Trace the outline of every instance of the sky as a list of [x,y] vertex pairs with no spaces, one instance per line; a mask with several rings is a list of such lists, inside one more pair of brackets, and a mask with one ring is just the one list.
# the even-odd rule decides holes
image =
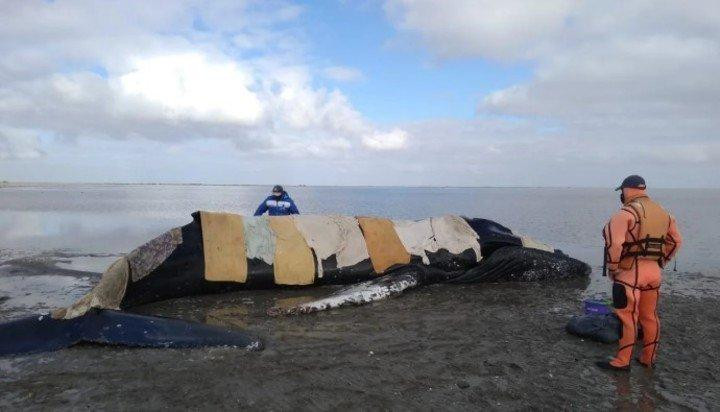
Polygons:
[[0,0],[0,180],[58,182],[135,182],[316,185],[511,186],[615,186],[626,174],[643,174],[650,187],[720,187],[720,1],[607,0],[603,1],[563,0],[421,0],[295,1],[276,0],[70,1]]

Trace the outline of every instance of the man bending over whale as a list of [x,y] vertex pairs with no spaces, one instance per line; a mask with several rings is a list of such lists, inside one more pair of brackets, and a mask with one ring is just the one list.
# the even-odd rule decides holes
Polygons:
[[253,216],[259,216],[263,214],[267,211],[270,216],[281,216],[285,215],[300,214],[294,202],[284,190],[281,185],[275,185],[270,196],[267,197],[258,207]]

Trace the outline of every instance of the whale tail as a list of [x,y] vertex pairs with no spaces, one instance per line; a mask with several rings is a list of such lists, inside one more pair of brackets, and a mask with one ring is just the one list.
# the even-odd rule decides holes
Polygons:
[[84,315],[73,319],[55,319],[49,315],[35,316],[0,324],[0,356],[19,355],[58,350],[84,342],[111,345],[152,348],[185,348],[209,346],[228,346],[243,347],[249,350],[262,350],[262,344],[258,339],[238,331],[204,324],[163,317],[147,316],[111,310],[92,309]]

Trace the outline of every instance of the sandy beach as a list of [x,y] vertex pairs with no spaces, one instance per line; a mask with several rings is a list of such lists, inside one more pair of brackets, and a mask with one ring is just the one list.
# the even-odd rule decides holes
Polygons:
[[[267,348],[260,353],[231,348],[175,350],[118,348],[84,345],[56,352],[0,360],[0,407],[11,409],[175,409],[247,408],[276,410],[357,408],[368,409],[586,409],[681,409],[712,410],[720,401],[720,365],[716,360],[720,348],[719,313],[707,309],[720,303],[717,298],[684,296],[678,292],[662,296],[661,309],[663,332],[658,368],[650,370],[635,366],[628,375],[598,371],[592,362],[613,352],[615,346],[585,341],[566,334],[562,328],[569,317],[580,312],[582,293],[588,282],[575,281],[525,284],[436,285],[408,292],[398,297],[367,306],[347,308],[306,316],[268,318],[264,311],[279,300],[327,294],[332,288],[254,291],[171,300],[141,307],[137,312],[225,325],[245,330],[263,338]],[[36,264],[24,268],[25,275],[37,276],[53,267]]]

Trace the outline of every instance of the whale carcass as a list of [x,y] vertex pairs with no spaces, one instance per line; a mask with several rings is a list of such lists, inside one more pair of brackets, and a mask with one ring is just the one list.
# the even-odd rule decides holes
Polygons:
[[81,342],[150,347],[183,347],[229,345],[258,349],[262,347],[260,341],[239,331],[174,319],[133,314],[123,310],[147,303],[185,296],[226,292],[234,290],[336,284],[350,285],[323,298],[286,307],[273,307],[267,310],[270,316],[313,312],[348,305],[376,301],[422,285],[441,282],[460,283],[515,281],[538,281],[586,276],[591,272],[589,266],[548,245],[520,235],[491,220],[450,215],[420,220],[394,220],[372,217],[322,216],[309,215],[248,217],[227,213],[195,212],[191,223],[170,230],[120,258],[107,269],[98,284],[75,304],[46,315],[19,320],[0,325],[0,355],[54,350]]

